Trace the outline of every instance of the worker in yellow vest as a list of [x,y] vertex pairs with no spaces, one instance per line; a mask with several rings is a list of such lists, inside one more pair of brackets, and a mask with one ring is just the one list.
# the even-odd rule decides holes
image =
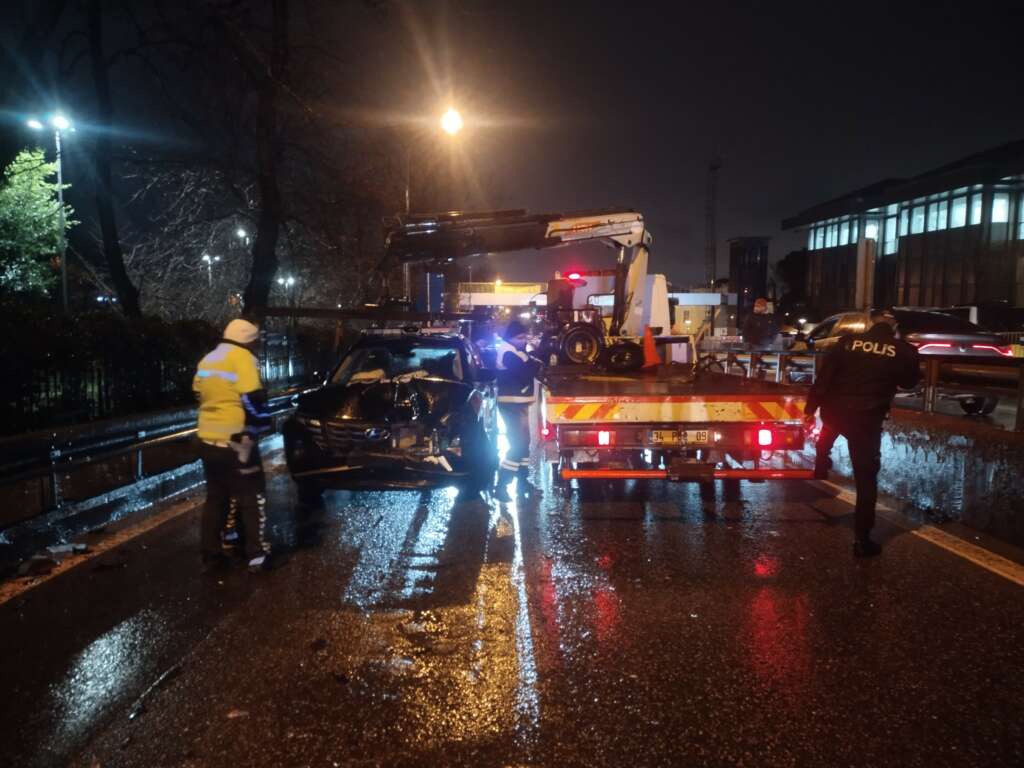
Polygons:
[[201,543],[203,560],[208,567],[224,565],[228,562],[222,550],[221,536],[230,512],[241,522],[245,555],[251,570],[264,570],[270,568],[270,546],[266,539],[265,480],[258,444],[258,434],[269,429],[271,420],[254,350],[259,334],[258,328],[248,320],[236,319],[227,324],[222,341],[200,361],[192,386],[199,399],[198,437],[207,490],[201,525]]

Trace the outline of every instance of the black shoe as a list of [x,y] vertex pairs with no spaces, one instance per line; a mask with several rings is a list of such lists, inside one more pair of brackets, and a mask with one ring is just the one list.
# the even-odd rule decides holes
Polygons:
[[868,537],[864,537],[856,541],[853,546],[853,553],[856,558],[864,558],[876,556],[881,554],[882,547]]
[[520,497],[535,497],[539,490],[526,479],[521,477],[517,479],[517,495]]
[[285,561],[280,555],[270,553],[248,560],[248,568],[251,573],[255,573],[274,570],[282,566]]
[[501,484],[495,487],[493,497],[499,502],[504,503],[508,503],[512,501],[506,484]]

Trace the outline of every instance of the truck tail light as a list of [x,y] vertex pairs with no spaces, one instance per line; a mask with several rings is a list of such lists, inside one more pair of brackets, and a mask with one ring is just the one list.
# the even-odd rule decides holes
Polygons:
[[1005,346],[999,346],[983,344],[975,344],[971,347],[976,350],[986,350],[995,352],[1001,356],[1006,357],[1013,357],[1013,351],[1011,347]]
[[765,428],[760,428],[757,432],[757,439],[758,445],[764,448],[767,448],[772,446],[774,442],[774,435],[771,429]]
[[554,439],[555,431],[553,427],[549,422],[545,422],[542,426],[540,432],[543,439],[547,441]]
[[599,446],[607,446],[611,445],[612,441],[612,433],[607,430],[600,430],[597,434],[597,441]]

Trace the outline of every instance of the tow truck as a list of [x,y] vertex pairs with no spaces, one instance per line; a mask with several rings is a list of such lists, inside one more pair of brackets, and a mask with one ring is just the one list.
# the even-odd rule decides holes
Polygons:
[[[811,479],[813,470],[795,465],[806,439],[802,419],[805,389],[699,370],[691,348],[686,363],[668,362],[638,371],[605,371],[594,365],[553,365],[545,369],[540,382],[538,428],[547,461],[556,481],[607,479],[724,480]],[[388,257],[402,263],[427,262],[443,264],[464,258],[502,252],[555,248],[585,241],[599,241],[617,250],[612,315],[603,343],[614,346],[641,342],[643,321],[651,316],[646,266],[652,240],[641,213],[621,208],[570,213],[530,214],[525,211],[423,215],[395,219],[386,237]],[[678,344],[679,339],[671,337],[661,340]]]

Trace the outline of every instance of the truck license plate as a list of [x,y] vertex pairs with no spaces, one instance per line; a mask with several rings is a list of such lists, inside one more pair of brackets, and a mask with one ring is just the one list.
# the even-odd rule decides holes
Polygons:
[[652,430],[650,434],[650,443],[660,445],[701,445],[710,443],[709,430],[682,431],[678,430]]

